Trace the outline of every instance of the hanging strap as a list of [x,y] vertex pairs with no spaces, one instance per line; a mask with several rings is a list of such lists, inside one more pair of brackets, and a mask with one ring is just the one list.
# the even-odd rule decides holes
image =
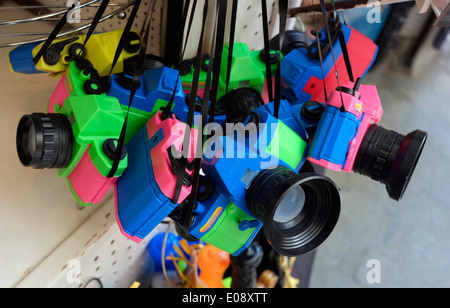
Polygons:
[[[351,64],[347,46],[345,42],[345,38],[343,33],[342,26],[339,16],[336,10],[335,4],[333,0],[331,0],[331,2],[335,18],[336,31],[340,44],[344,59],[348,75],[351,82],[355,82],[355,81]],[[345,24],[345,19],[344,22]]]
[[128,38],[130,32],[136,16],[142,1],[140,0],[136,0],[125,27],[122,34],[117,47],[116,50],[113,60],[109,76],[111,76],[114,68],[127,42]]
[[264,44],[265,58],[267,87],[268,91],[268,98],[271,103],[274,99],[273,90],[272,73],[270,59],[270,52],[271,52],[270,48],[269,33],[268,22],[267,1],[265,0],[261,0],[262,10],[263,33]]
[[[224,40],[226,17],[228,4],[228,0],[218,0],[218,16],[216,22],[216,31],[214,32],[211,46],[210,61],[208,69],[207,80],[211,80],[211,74],[213,74],[211,86],[205,87],[205,95],[206,99],[209,97],[211,102],[208,101],[204,99],[201,112],[202,118],[202,128],[198,132],[197,142],[199,143],[196,150],[192,192],[188,198],[187,203],[183,209],[182,218],[182,227],[187,233],[191,223],[193,211],[195,204],[200,176],[203,146],[204,142],[202,135],[203,129],[205,128],[208,117],[208,108],[209,110],[209,122],[214,124],[215,108],[219,84],[220,70],[224,45]],[[213,47],[215,49],[214,54],[214,60],[211,57]]]
[[[139,86],[140,77],[143,71],[146,53],[147,48],[152,17],[157,0],[152,0],[152,2],[150,14],[147,14],[148,20],[147,26],[142,34],[144,36],[143,39],[137,62],[131,83],[131,87],[128,107],[124,122],[119,138],[111,169],[108,175],[108,178],[113,178],[117,172],[121,159],[125,144],[125,140],[128,123],[129,114],[135,94]],[[134,20],[135,14],[130,16],[128,23],[132,24]],[[119,42],[118,50],[123,47]],[[134,6],[133,11],[137,11],[137,9]],[[114,65],[114,63],[110,71],[112,72]],[[135,4],[139,6],[140,2]],[[122,38],[125,37],[122,34]]]
[[[76,7],[74,3],[67,11],[55,27],[49,36],[44,44],[36,55],[33,59],[33,63],[36,65],[51,45],[56,38],[59,33],[65,25],[67,21],[68,14]],[[109,3],[111,0],[103,0],[96,13],[94,17],[90,26],[84,42],[83,47],[85,47],[89,39],[93,33]]]
[[[320,37],[317,24],[317,19],[315,9],[313,12],[315,31],[316,39],[316,43],[318,51],[320,64],[321,68],[322,78],[324,93],[324,102],[325,104],[328,100],[328,96],[326,86],[324,70],[323,62],[322,45],[321,47]],[[314,0],[312,2],[313,6],[314,4]]]
[[83,46],[85,47],[92,34],[94,33],[96,27],[100,21],[101,18],[106,9],[109,4],[110,0],[103,0],[98,9],[94,17],[87,33],[85,39]]
[[65,25],[67,21],[68,14],[74,9],[75,9],[75,4],[73,4],[65,13],[61,19],[52,31],[47,39],[43,45],[35,56],[32,61],[36,65],[56,38],[62,29]]
[[[336,79],[338,83],[338,86],[340,89],[341,85],[339,78],[339,74],[337,68],[336,62],[331,34],[327,13],[327,12],[324,0],[320,0],[320,4],[322,12],[322,15],[324,19],[326,34],[328,38],[330,48],[332,55],[334,66]],[[342,94],[341,92],[341,109],[340,107],[341,112],[345,112],[345,106]]]
[[[288,0],[279,0],[280,29],[278,39],[278,49],[280,53],[283,46],[286,26],[287,13],[288,7]],[[275,85],[274,110],[274,115],[278,120],[279,116],[279,111],[281,103],[281,64],[280,57],[277,64],[276,76]],[[266,56],[270,62],[270,54],[268,57]]]
[[226,92],[224,93],[228,93],[231,76],[231,72],[234,48],[235,34],[237,15],[238,4],[238,0],[233,0],[233,4],[231,17],[230,26],[229,46],[228,55],[227,71],[226,84]]
[[[180,58],[178,59],[178,63],[181,63],[184,59],[186,47],[189,40],[190,32],[194,17],[197,5],[197,0],[194,0],[191,11],[189,22],[189,24],[186,35],[185,43],[181,53],[180,54]],[[172,110],[176,94],[178,90],[178,83],[180,78],[180,74],[178,74],[176,83],[170,99],[163,111],[163,113],[168,114]],[[184,30],[186,26],[187,18],[190,6],[190,0],[187,0],[185,4],[182,20],[182,28],[181,32],[182,34],[180,38],[180,46],[183,45],[184,36]]]
[[[197,54],[194,65],[194,78],[190,95],[190,104],[188,112],[188,117],[187,126],[189,130],[185,132],[183,146],[183,166],[182,170],[184,171],[187,165],[187,159],[190,147],[191,135],[191,131],[193,124],[193,120],[197,95],[198,84],[201,67],[202,55],[208,8],[208,1],[205,1],[203,13],[202,27],[197,52]],[[194,202],[189,201],[189,196],[187,202],[183,208],[181,214],[181,219],[180,226],[187,236],[189,233],[189,229],[191,222],[194,205]],[[183,179],[181,174],[177,174],[176,193],[175,191],[176,196],[179,196]],[[195,202],[197,188],[195,183],[192,184],[192,192],[190,196]],[[201,138],[197,142],[201,143]],[[194,173],[196,172],[194,168]]]
[[[197,0],[194,0],[191,12],[188,26],[187,30],[185,43],[179,61],[180,64],[184,59],[185,53],[191,30],[193,21],[194,19],[195,9],[197,5]],[[182,31],[181,38],[181,42],[183,42],[183,37],[188,13],[190,4],[190,0],[187,0],[185,6],[183,16]]]
[[216,35],[216,31],[214,31],[212,40],[211,49],[209,56],[209,63],[207,73],[207,78],[205,86],[205,90],[202,103],[201,110],[202,126],[198,129],[197,142],[197,147],[195,151],[195,157],[192,163],[191,162],[194,172],[193,177],[191,194],[189,195],[183,208],[182,215],[182,228],[186,234],[188,234],[190,225],[192,219],[193,211],[197,197],[198,187],[200,178],[200,174],[201,164],[202,159],[197,157],[200,153],[201,155],[203,151],[204,140],[202,134],[205,128],[206,124],[208,120],[208,113],[210,109],[210,103],[209,105],[210,98],[211,78],[213,63],[213,57]]
[[345,42],[345,38],[343,33],[342,26],[340,22],[338,22],[337,25],[337,35],[339,40],[345,63],[348,75],[351,82],[355,81],[351,64],[347,46]]
[[[226,18],[228,5],[228,0],[219,0],[219,10],[217,22],[217,32],[216,37],[214,59],[213,72],[211,89],[209,117],[209,120],[212,124],[215,120],[216,106],[218,94],[219,82],[223,51],[224,43],[224,38],[226,22]],[[209,91],[208,87],[205,91]]]
[[[201,67],[203,46],[204,40],[204,35],[206,27],[206,23],[208,10],[208,1],[205,1],[203,12],[203,16],[200,37],[198,44],[197,53],[194,64],[194,72],[190,96],[188,114],[187,116],[186,127],[187,128],[184,135],[182,153],[180,160],[181,165],[176,174],[177,179],[175,189],[175,193],[171,203],[177,204],[181,191],[185,172],[184,171],[187,165],[187,158],[189,153],[190,145],[190,139],[191,135],[190,131],[193,125],[194,114],[196,101]],[[192,9],[194,13],[196,8],[194,3]]]

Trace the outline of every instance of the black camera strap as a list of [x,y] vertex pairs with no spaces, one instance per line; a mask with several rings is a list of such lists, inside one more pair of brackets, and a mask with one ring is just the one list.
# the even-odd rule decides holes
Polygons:
[[[281,52],[284,41],[285,32],[286,28],[287,13],[288,7],[288,0],[279,0],[279,12],[280,26],[278,40],[278,48],[279,52]],[[278,120],[279,116],[279,111],[281,104],[281,60],[280,62],[281,57],[279,57],[278,60],[276,74],[275,86],[274,107],[274,115]],[[266,57],[270,60],[270,56]]]
[[[339,16],[336,10],[335,4],[333,0],[331,0],[332,5],[335,17],[336,25],[336,31],[340,44],[344,59],[348,75],[351,82],[355,82],[355,81],[349,55],[347,46],[345,42],[345,38],[343,33],[342,26]],[[344,17],[343,13],[342,16]],[[345,24],[345,19],[344,22]]]
[[[193,178],[192,191],[183,207],[180,226],[185,233],[189,234],[189,229],[191,222],[197,196],[197,191],[200,179],[200,173],[204,142],[203,135],[203,131],[208,121],[208,109],[209,111],[209,122],[214,124],[215,108],[217,100],[221,63],[224,45],[225,28],[228,2],[227,0],[218,0],[218,9],[216,21],[212,39],[211,50],[209,57],[207,78],[201,110],[202,123],[202,127],[198,129],[197,147],[195,151],[194,166],[194,174]],[[192,104],[195,99],[191,92],[190,111],[196,107]],[[201,48],[198,49],[197,59],[201,58]],[[185,135],[185,140],[189,136]],[[211,57],[214,52],[214,58]],[[211,80],[212,73],[212,82]]]
[[[128,107],[127,111],[119,138],[111,169],[108,178],[111,178],[115,176],[121,160],[122,154],[125,144],[125,139],[127,130],[129,114],[135,94],[139,86],[140,78],[143,72],[147,47],[149,39],[149,35],[151,27],[152,17],[157,1],[158,0],[153,0],[150,6],[150,13],[148,14],[145,22],[146,26],[143,31],[143,36],[141,48],[138,57],[137,64],[134,71],[132,80]],[[124,31],[120,40],[116,51],[116,55],[120,55],[123,49],[130,30],[133,23],[141,1],[137,1],[133,9]],[[116,60],[112,65],[110,75],[118,58]]]
[[345,38],[343,33],[342,26],[340,22],[338,22],[337,25],[337,33],[341,48],[341,49],[343,53],[344,59],[346,66],[347,71],[350,81],[355,82],[355,81],[351,64],[347,46],[345,42]]
[[[341,85],[337,68],[336,61],[331,34],[329,22],[326,9],[325,2],[324,0],[320,0],[320,4],[322,12],[322,15],[324,20],[326,33],[330,47],[330,50],[332,55],[335,72],[335,74],[339,89]],[[345,106],[342,95],[341,96],[341,111],[345,113]]]
[[[322,80],[324,92],[324,100],[326,100],[322,103],[326,103],[328,100],[328,96],[326,86],[324,70],[323,62],[322,45],[320,41],[320,37],[317,22],[317,18],[315,10],[313,10],[313,15],[315,31],[317,50],[318,50],[320,65],[321,66]],[[312,0],[312,5],[314,5],[314,0]]]
[[[67,22],[67,18],[69,14],[70,14],[72,10],[77,9],[74,3],[66,12],[52,31],[47,39],[44,44],[33,59],[33,63],[36,65],[51,45],[58,35]],[[84,42],[82,47],[85,47],[89,39],[93,33],[107,7],[109,4],[110,0],[103,0],[99,7],[92,21],[87,34]]]
[[85,38],[83,45],[85,47],[92,34],[94,33],[95,29],[109,4],[110,0],[102,0],[102,2],[99,7],[93,19]]
[[[110,71],[109,76],[111,76],[114,68],[126,44],[132,27],[136,16],[142,1],[143,0],[135,0],[135,2],[132,10],[125,26],[117,47],[116,50],[111,67]],[[151,20],[151,18],[149,22],[150,24]]]
[[[218,92],[221,66],[224,44],[225,29],[226,23],[226,19],[228,4],[228,0],[219,0],[218,15],[217,21],[216,40],[212,45],[215,46],[214,59],[214,64],[210,63],[209,66],[213,65],[213,71],[211,91],[210,100],[209,120],[212,124],[215,120],[216,107]],[[204,90],[209,91],[209,87]]]
[[[177,178],[174,197],[172,199],[172,203],[177,204],[183,184],[183,180],[185,175],[185,170],[187,166],[187,159],[189,155],[191,136],[191,130],[193,126],[195,107],[196,102],[201,68],[202,56],[207,17],[208,9],[208,1],[205,1],[203,9],[203,14],[201,30],[197,50],[197,54],[194,63],[194,71],[191,90],[189,97],[189,105],[186,126],[186,130],[184,134],[181,159],[179,168],[174,171]],[[191,20],[196,9],[196,2],[194,2],[192,9]],[[169,102],[168,106],[172,106],[173,102]],[[186,44],[189,38],[186,37]]]
[[191,193],[186,200],[182,212],[182,224],[181,228],[185,234],[189,234],[189,229],[197,196],[202,158],[198,158],[199,154],[203,154],[204,137],[203,134],[208,118],[208,114],[210,103],[211,76],[212,72],[213,62],[214,44],[217,32],[213,31],[213,35],[210,53],[209,54],[209,59],[205,89],[202,101],[201,110],[201,125],[197,132],[197,146],[195,150],[195,158],[191,164],[194,172],[193,177]]
[[[180,52],[180,56],[177,63],[181,63],[183,61],[186,49],[187,43],[188,42],[195,13],[197,5],[197,0],[194,0],[192,6],[189,22],[186,35],[184,47],[182,48],[182,52]],[[189,12],[190,4],[190,0],[186,0],[183,11],[181,28],[180,46],[183,45],[184,36],[184,31],[186,27],[187,17]],[[178,91],[178,85],[180,74],[178,74],[176,82],[170,100],[166,106],[163,110],[164,113],[169,113],[172,109],[177,91]]]
[[[281,57],[278,58],[277,66],[275,76],[275,84],[273,84],[272,77],[271,48],[270,50],[269,30],[267,4],[266,0],[261,0],[262,9],[263,31],[265,59],[266,71],[266,79],[269,101],[274,103],[274,115],[277,119],[279,116],[279,111],[281,104],[281,60],[280,62]],[[277,52],[281,52],[281,50],[283,45],[286,27],[288,4],[288,0],[279,0],[278,3],[280,27],[279,28],[279,34],[276,42]]]
[[[203,131],[208,120],[208,110],[210,113],[212,107],[215,102],[213,97],[216,86],[215,81],[217,79],[210,75],[219,75],[220,71],[216,74],[218,66],[220,70],[220,65],[221,53],[219,58],[218,53],[218,49],[223,49],[223,32],[220,34],[221,29],[224,30],[225,19],[221,19],[225,15],[226,18],[226,0],[218,0],[218,19],[222,21],[222,27],[220,27],[220,21],[217,21],[217,14],[216,17],[216,23],[214,28],[209,59],[205,88],[202,102],[201,113],[202,124],[197,133],[197,147],[195,150],[193,183],[191,193],[188,197],[182,211],[181,224],[183,231],[188,235],[197,196],[202,157],[198,158],[198,156],[203,154],[203,146],[204,142],[203,135]],[[200,49],[197,56],[201,56]],[[209,119],[211,122],[215,121],[210,118]],[[217,42],[222,42],[221,45]]]
[[73,4],[65,13],[52,31],[43,45],[35,56],[32,61],[36,65],[47,50],[51,45],[67,22],[67,18],[69,14],[74,8],[75,10],[75,4]]
[[234,47],[235,38],[236,26],[237,14],[238,4],[238,0],[233,0],[233,4],[232,9],[230,25],[229,44],[228,57],[227,68],[226,85],[226,89],[225,93],[229,93],[229,86],[231,78],[231,70],[233,57]]
[[[345,63],[347,72],[349,77],[350,81],[354,82],[354,79],[349,55],[342,29],[335,7],[333,0],[332,1],[332,5],[334,12],[335,16],[335,20],[336,32],[339,40]],[[324,0],[320,0],[320,4],[325,24],[326,33],[328,38],[332,54],[335,71],[336,79],[338,83],[340,89],[341,85],[339,78],[333,46],[331,39],[330,27],[328,19],[327,12]],[[344,102],[341,92],[341,102],[342,104],[340,109],[342,113],[346,111]]]
[[269,101],[271,102],[274,100],[273,89],[272,72],[270,60],[270,55],[271,51],[270,47],[269,30],[268,24],[269,25],[268,17],[267,4],[267,0],[261,0],[262,10],[263,35],[264,43],[265,60],[266,70],[266,78],[268,94]]
[[[184,59],[185,54],[193,22],[194,19],[195,9],[197,6],[197,0],[194,0],[193,3],[188,25],[185,42],[183,49],[180,55],[180,58],[178,62],[181,63]],[[181,35],[181,44],[182,42],[185,28],[190,5],[190,0],[186,0],[183,15]]]

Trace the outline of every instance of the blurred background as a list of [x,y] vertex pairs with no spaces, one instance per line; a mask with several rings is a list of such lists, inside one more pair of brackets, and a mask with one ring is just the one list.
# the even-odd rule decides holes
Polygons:
[[[444,31],[433,27],[427,15],[419,14],[414,3],[409,5],[401,4],[403,22],[387,49],[383,50],[375,66],[365,78],[365,83],[376,84],[385,113],[380,124],[384,127],[406,134],[419,128],[428,132],[429,137],[421,158],[404,196],[400,202],[393,201],[388,196],[384,185],[377,184],[368,178],[354,174],[343,174],[325,171],[341,189],[343,204],[340,219],[335,230],[324,244],[317,250],[311,273],[310,287],[317,287],[450,287],[450,242],[448,238],[450,218],[450,202],[447,194],[450,188],[447,178],[450,171],[450,134],[447,128],[450,123],[450,113],[447,108],[450,101],[450,54],[448,46],[449,39],[438,46]],[[381,283],[369,284],[366,277],[373,266],[369,260],[379,260]],[[350,10],[353,16],[365,16],[363,9]],[[363,21],[359,26],[369,32],[373,29]],[[383,22],[387,23],[390,17],[386,14]],[[347,22],[352,23],[348,15]]]

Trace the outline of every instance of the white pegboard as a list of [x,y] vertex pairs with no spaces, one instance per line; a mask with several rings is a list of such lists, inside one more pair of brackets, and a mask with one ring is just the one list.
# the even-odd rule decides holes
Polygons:
[[[264,48],[262,13],[262,5],[260,0],[247,0],[238,2],[235,38],[235,42],[242,42],[247,44],[251,50],[259,50]],[[201,26],[203,5],[205,0],[199,0],[197,6],[193,26],[196,31],[192,31],[189,38],[184,59],[189,59],[195,57]],[[279,21],[277,4],[277,0],[266,0],[269,26],[269,37],[272,38],[279,33]],[[214,5],[209,5],[209,9],[205,39],[209,43],[211,40],[214,22],[214,16],[213,12],[217,9]],[[230,21],[232,6],[232,1],[228,2],[227,24],[225,32],[225,44],[228,44],[230,26]],[[296,21],[295,18],[288,18],[286,26],[287,30],[293,29]],[[289,7],[298,7],[302,5],[302,0],[289,0]],[[204,52],[209,53],[210,49],[209,45],[205,44]],[[185,29],[185,37],[187,31]]]
[[[263,34],[262,13],[261,0],[238,1],[237,19],[236,23],[235,42],[245,42],[252,50],[262,49],[264,45]],[[197,4],[193,24],[190,36],[187,45],[184,59],[189,59],[195,57],[200,33],[203,9],[205,0],[200,0]],[[214,29],[216,6],[211,3],[208,7],[208,17],[205,38],[205,42],[211,42],[212,38],[212,32]],[[274,18],[273,16],[275,4],[275,0],[268,0],[267,5],[269,20],[269,28],[271,31]],[[227,23],[225,35],[225,44],[228,44],[230,17],[231,15],[232,1],[229,1],[227,19]],[[210,49],[209,45],[205,43],[204,53],[209,53]],[[185,29],[185,36],[186,38],[187,29]]]
[[168,224],[161,224],[156,228],[142,242],[138,244],[126,238],[120,231],[116,223],[115,216],[114,201],[110,200],[82,225],[17,285],[16,288],[33,288],[37,287],[60,288],[93,288],[100,287],[99,280],[104,288],[128,288],[136,281],[144,285],[150,277],[146,276],[146,272],[149,265],[149,255],[146,247],[154,235],[165,232]]

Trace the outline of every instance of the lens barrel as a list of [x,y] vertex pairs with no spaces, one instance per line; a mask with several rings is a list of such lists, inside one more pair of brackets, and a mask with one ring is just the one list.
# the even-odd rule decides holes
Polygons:
[[[295,30],[286,31],[281,51],[284,56],[286,56],[290,52],[295,49],[306,48],[306,49],[311,45],[312,41],[308,36],[308,35],[302,32]],[[278,43],[279,39],[277,34],[270,42],[270,48],[274,50],[278,50]]]
[[[341,203],[339,188],[328,178],[312,172],[298,174],[287,167],[280,166],[274,169],[269,169],[261,171],[252,182],[246,195],[248,205],[251,212],[258,220],[262,221],[265,237],[275,250],[282,255],[291,256],[298,256],[312,251],[323,243],[333,230],[339,218]],[[285,208],[281,210],[282,204],[291,202],[290,217]],[[300,196],[292,191],[294,190],[302,191],[302,198],[287,200],[291,196]],[[281,215],[285,219],[278,219]]]
[[374,180],[386,185],[387,192],[391,198],[397,201],[401,200],[408,185],[420,157],[428,136],[425,131],[417,130],[405,136],[394,131],[386,129],[380,126],[372,125],[368,130],[361,144],[355,161],[353,171],[359,174],[367,176]]
[[71,159],[74,139],[71,125],[67,117],[61,114],[52,114],[34,113],[32,114],[23,116],[19,122],[16,138],[17,153],[22,164],[27,167],[31,167],[35,169],[61,168],[67,165]]
[[264,105],[264,101],[260,93],[256,90],[252,88],[238,88],[238,89],[231,91],[222,97],[218,102],[224,107],[226,115],[227,123],[238,123],[244,119],[255,109],[259,107]]

